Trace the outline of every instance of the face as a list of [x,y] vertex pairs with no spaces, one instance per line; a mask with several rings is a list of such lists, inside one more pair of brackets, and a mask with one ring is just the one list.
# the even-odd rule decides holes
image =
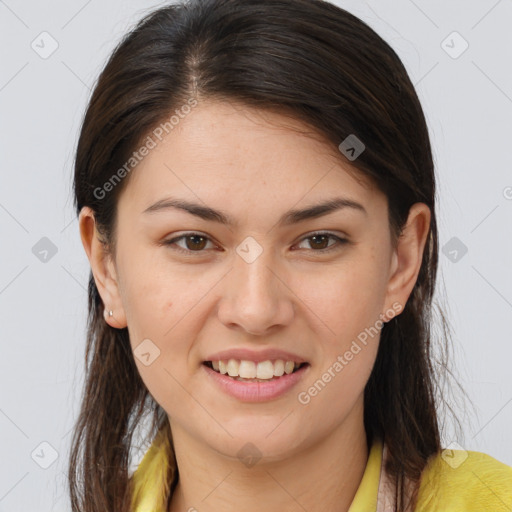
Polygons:
[[[349,162],[318,139],[300,132],[308,127],[274,113],[261,113],[233,103],[200,102],[138,165],[119,198],[115,260],[107,265],[113,279],[98,284],[107,309],[114,309],[111,326],[127,326],[138,370],[151,395],[167,411],[173,432],[183,432],[216,451],[234,457],[245,442],[251,441],[268,457],[280,458],[312,445],[341,428],[362,428],[363,391],[375,360],[384,314],[389,319],[403,307],[414,283],[421,258],[424,231],[416,230],[401,258],[392,248],[386,197],[348,166]],[[291,381],[277,395],[273,385],[265,382],[266,392],[240,397],[241,386],[259,386],[215,374],[203,364],[216,353],[240,349],[247,350],[244,360],[281,359],[266,350],[286,351],[292,360],[307,362],[297,374],[279,378]],[[318,216],[285,214],[341,198],[349,203]],[[161,203],[170,199],[190,203],[222,213],[207,218]],[[227,378],[237,389],[232,393],[219,383]]]

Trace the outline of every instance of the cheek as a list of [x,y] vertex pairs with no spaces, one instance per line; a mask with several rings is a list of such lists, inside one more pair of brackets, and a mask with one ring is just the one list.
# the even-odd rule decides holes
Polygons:
[[188,359],[190,339],[194,339],[198,323],[193,321],[198,310],[193,308],[205,292],[199,293],[198,285],[194,286],[178,271],[169,272],[154,264],[148,269],[139,264],[130,268],[138,268],[137,272],[127,275],[124,300],[126,305],[130,342],[136,356],[138,346],[145,340],[150,340],[155,345],[158,356],[149,367],[137,361],[139,372],[151,392],[163,380],[166,388],[174,382],[166,370],[177,376],[187,372],[185,363]]
[[344,345],[351,336],[355,336],[361,330],[368,326],[373,325],[381,312],[385,290],[383,273],[370,258],[359,257],[353,261],[345,260],[339,265],[324,268],[321,273],[313,275],[302,275],[296,284],[299,297],[323,324],[322,330],[325,329],[328,333],[327,339],[335,339],[337,345]]
[[[379,344],[382,324],[380,318],[382,298],[377,275],[368,267],[362,269],[355,266],[349,271],[345,271],[334,274],[314,296],[309,296],[307,301],[321,320],[319,335],[321,349],[320,364],[312,378],[312,384],[321,396],[315,406],[326,411],[326,423],[334,423],[350,411],[364,390],[374,364]],[[337,404],[336,408],[330,408],[329,404]]]
[[[175,298],[178,294],[178,289],[181,287],[179,273],[170,273],[165,261],[160,254],[160,250],[156,248],[146,248],[141,244],[137,245],[133,247],[124,247],[124,252],[118,251],[122,257],[119,261],[122,271],[123,281],[122,298],[126,311],[128,323],[134,326],[143,325],[150,321],[154,325],[155,320],[164,321],[175,306]],[[163,329],[166,324],[161,324]]]

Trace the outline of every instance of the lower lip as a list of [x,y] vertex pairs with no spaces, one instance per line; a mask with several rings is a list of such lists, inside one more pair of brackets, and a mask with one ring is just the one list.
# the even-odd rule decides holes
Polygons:
[[236,380],[228,376],[215,371],[204,364],[201,365],[213,381],[220,386],[223,391],[237,399],[246,402],[259,402],[268,401],[277,398],[287,392],[300,381],[310,366],[309,364],[303,366],[295,372],[289,374],[285,374],[277,379],[266,382],[245,382]]

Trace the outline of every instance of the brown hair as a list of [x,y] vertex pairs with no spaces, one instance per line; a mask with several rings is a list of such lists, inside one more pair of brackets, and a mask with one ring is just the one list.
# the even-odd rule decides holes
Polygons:
[[[406,509],[405,476],[417,485],[429,457],[441,451],[438,406],[444,405],[454,412],[444,397],[444,380],[448,376],[449,326],[441,310],[440,354],[433,354],[433,299],[438,263],[438,243],[434,167],[427,127],[421,105],[406,71],[395,51],[363,21],[337,6],[318,0],[194,0],[184,3],[166,6],[147,15],[117,46],[98,79],[84,118],[76,152],[74,183],[76,213],[86,206],[92,209],[106,248],[115,254],[116,203],[130,175],[106,194],[98,193],[152,129],[192,98],[229,100],[265,110],[285,112],[312,127],[335,149],[351,133],[365,143],[365,150],[351,165],[373,181],[388,198],[390,229],[396,242],[413,203],[424,202],[431,210],[430,231],[417,281],[403,312],[383,326],[376,362],[364,392],[364,422],[369,446],[374,438],[386,438],[390,459],[386,469],[396,482],[397,511]],[[152,420],[148,441],[161,429],[171,435],[165,412],[152,398],[138,374],[126,329],[112,329],[103,319],[103,304],[91,273],[89,279],[89,309],[83,397],[73,436],[69,470],[70,493],[73,512],[128,511],[131,491],[129,469],[134,433],[145,417]]]

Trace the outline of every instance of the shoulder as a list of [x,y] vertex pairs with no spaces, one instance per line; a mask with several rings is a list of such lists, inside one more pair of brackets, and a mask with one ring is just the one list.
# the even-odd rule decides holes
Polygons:
[[483,511],[502,512],[510,512],[512,508],[512,468],[489,455],[484,453],[473,451],[445,449],[440,453],[431,456],[422,474],[416,512],[428,512],[432,511],[441,512],[478,512]]

